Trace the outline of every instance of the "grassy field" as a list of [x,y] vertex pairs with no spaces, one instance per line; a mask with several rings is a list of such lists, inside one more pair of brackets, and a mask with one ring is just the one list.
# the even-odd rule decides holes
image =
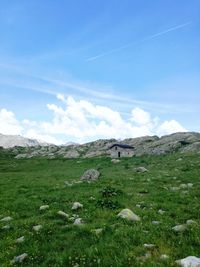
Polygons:
[[[185,155],[175,154],[165,156],[151,156],[122,159],[120,163],[114,165],[109,158],[81,159],[49,159],[39,158],[15,160],[8,155],[1,155],[0,164],[0,219],[10,216],[14,219],[10,222],[0,222],[0,267],[11,266],[13,257],[27,252],[28,256],[22,263],[12,265],[41,267],[45,266],[87,266],[111,266],[115,267],[122,266],[177,266],[174,261],[192,255],[200,257],[200,162],[199,155]],[[78,183],[68,187],[65,182],[78,181],[85,170],[96,167],[101,173],[99,180],[93,183]],[[141,217],[141,221],[132,223],[120,219],[116,215],[124,208],[128,208]],[[56,214],[60,209],[71,216],[75,213],[84,220],[84,225],[75,225],[70,221]],[[174,232],[171,228],[178,224],[183,224],[190,219],[196,221],[183,232]],[[83,209],[76,211],[71,210],[72,205],[76,200],[83,204]],[[144,173],[135,173],[134,168],[139,166],[145,166],[149,171]],[[33,225],[40,225],[44,226],[38,233],[33,230]],[[39,206],[49,204],[49,209],[40,212]],[[144,243],[151,243],[156,246],[150,249],[144,247]],[[16,239],[25,236],[25,241],[21,243],[16,243]],[[102,233],[98,234],[91,230],[103,228]],[[193,187],[179,186],[188,183],[193,183]],[[168,254],[168,259],[161,259],[162,254]],[[159,225],[154,225],[151,221],[160,221]],[[6,225],[10,225],[10,229],[1,229]],[[159,213],[160,208],[165,211],[164,215]]]

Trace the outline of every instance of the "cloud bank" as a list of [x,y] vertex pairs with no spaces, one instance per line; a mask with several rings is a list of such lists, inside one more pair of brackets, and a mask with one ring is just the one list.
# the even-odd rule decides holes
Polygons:
[[187,131],[179,122],[173,119],[165,121],[161,121],[159,117],[154,117],[148,112],[139,107],[134,107],[130,112],[126,119],[117,111],[106,106],[96,105],[90,101],[82,100],[76,100],[72,97],[67,97],[58,93],[57,98],[61,103],[58,105],[51,103],[47,104],[47,108],[52,115],[52,119],[48,121],[31,121],[26,117],[22,122],[18,120],[13,112],[9,111],[4,108],[0,110],[0,133],[7,134],[17,134],[47,142],[57,144],[61,144],[70,141],[82,143],[102,138],[113,138],[120,139],[150,135],[159,135],[159,136],[176,132],[180,132]]

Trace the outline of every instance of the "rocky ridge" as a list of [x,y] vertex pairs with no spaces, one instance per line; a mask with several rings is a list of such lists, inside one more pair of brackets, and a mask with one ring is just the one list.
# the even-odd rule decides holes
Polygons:
[[[186,132],[182,133],[176,133],[160,137],[156,136],[147,136],[122,140],[111,139],[99,140],[80,145],[74,144],[66,146],[66,145],[61,146],[51,145],[42,146],[41,144],[33,143],[33,145],[22,147],[18,142],[16,147],[8,148],[6,150],[12,153],[17,159],[24,158],[40,157],[57,158],[59,157],[64,158],[87,158],[103,156],[109,155],[109,147],[116,143],[122,144],[126,144],[130,145],[134,147],[134,151],[136,156],[147,155],[162,155],[175,152],[186,153],[194,152],[195,153],[200,153],[200,133],[194,132]],[[0,135],[0,139],[3,137]]]
[[37,141],[39,140],[34,139],[26,138],[19,135],[6,135],[0,134],[0,147],[7,148],[11,148],[16,146],[23,147],[31,147],[40,146],[45,146],[49,145],[48,143]]

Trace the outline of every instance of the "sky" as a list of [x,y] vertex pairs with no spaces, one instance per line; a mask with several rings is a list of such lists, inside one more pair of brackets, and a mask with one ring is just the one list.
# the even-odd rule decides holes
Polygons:
[[189,1],[183,0],[157,0],[153,1],[141,0],[83,0],[60,0],[56,1],[52,0],[14,0],[10,1],[0,0],[0,133],[4,134],[21,135],[26,137],[57,144],[72,142],[84,143],[102,138],[112,138],[121,139],[149,135],[156,135],[160,136],[183,131],[200,131],[200,0]]

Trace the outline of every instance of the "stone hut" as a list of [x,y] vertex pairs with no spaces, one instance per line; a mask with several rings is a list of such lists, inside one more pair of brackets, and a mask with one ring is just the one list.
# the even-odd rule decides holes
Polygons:
[[131,146],[126,144],[114,144],[110,147],[109,148],[109,153],[112,158],[128,157],[132,157],[134,154],[134,147]]

